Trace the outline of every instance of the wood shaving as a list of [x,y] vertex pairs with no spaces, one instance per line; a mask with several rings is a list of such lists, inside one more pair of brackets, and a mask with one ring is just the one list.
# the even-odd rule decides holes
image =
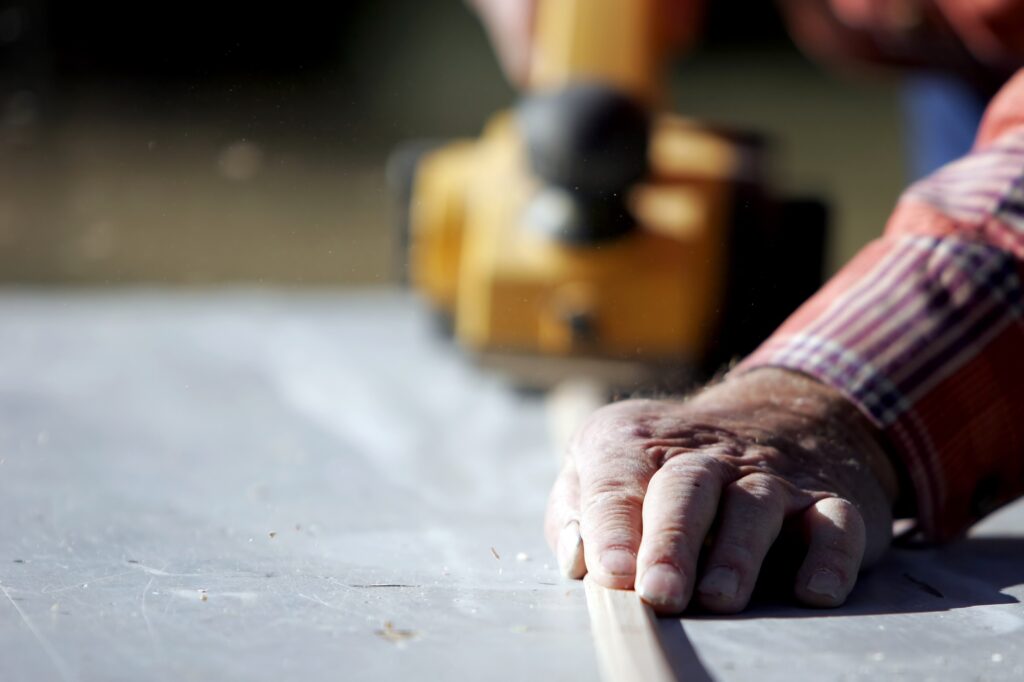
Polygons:
[[376,635],[388,641],[396,643],[415,638],[419,635],[416,631],[410,630],[396,629],[391,621],[386,621],[381,629],[375,631]]

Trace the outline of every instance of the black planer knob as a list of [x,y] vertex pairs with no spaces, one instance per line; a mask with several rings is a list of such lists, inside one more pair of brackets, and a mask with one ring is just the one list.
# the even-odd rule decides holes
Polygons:
[[647,111],[633,99],[610,87],[593,83],[578,83],[559,90],[535,94],[524,99],[518,107],[518,120],[525,141],[531,168],[544,185],[527,206],[525,219],[528,225],[561,240],[576,244],[589,244],[620,236],[634,229],[635,222],[626,205],[627,189],[647,174],[650,119]]

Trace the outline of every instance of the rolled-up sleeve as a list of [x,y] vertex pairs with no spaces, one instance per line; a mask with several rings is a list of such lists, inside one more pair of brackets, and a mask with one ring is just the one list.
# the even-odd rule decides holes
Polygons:
[[1024,172],[1024,128],[1019,117],[1024,108],[1024,70],[1009,83],[990,108],[973,152],[911,187],[902,195],[883,237],[871,243],[734,371],[741,372],[768,365],[803,372],[839,390],[885,433],[892,455],[900,460],[913,487],[918,526],[929,539],[951,538],[991,511],[1024,493]]

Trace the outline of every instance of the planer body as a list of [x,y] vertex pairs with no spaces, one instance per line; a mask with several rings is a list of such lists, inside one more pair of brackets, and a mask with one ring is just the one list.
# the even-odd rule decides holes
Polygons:
[[820,201],[786,201],[774,196],[766,180],[768,146],[757,136],[703,125],[667,111],[661,106],[660,75],[667,46],[659,39],[658,0],[548,0],[540,4],[530,86],[515,109],[494,115],[479,138],[398,153],[391,166],[402,196],[403,242],[409,282],[446,321],[456,341],[485,363],[511,371],[522,384],[546,387],[573,376],[594,375],[625,390],[654,385],[675,388],[706,375],[751,348],[817,287],[821,280],[827,215]]

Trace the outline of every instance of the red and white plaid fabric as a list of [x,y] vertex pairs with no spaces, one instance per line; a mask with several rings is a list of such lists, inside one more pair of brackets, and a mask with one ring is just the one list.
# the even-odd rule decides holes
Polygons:
[[954,536],[992,510],[1024,493],[1024,167],[1024,70],[1020,71],[991,104],[972,153],[910,187],[902,197],[882,238],[872,242],[736,370],[743,371],[762,366],[782,367],[808,374],[844,393],[887,436],[892,454],[900,459],[914,487],[918,525],[928,538],[943,539]]

